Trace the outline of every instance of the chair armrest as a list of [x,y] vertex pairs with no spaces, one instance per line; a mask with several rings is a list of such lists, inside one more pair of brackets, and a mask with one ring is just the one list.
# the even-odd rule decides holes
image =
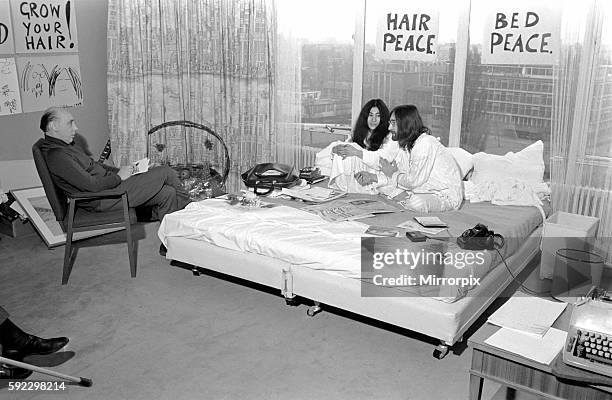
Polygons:
[[97,192],[76,192],[71,194],[67,194],[68,199],[81,200],[86,200],[106,198],[118,198],[127,192],[124,190],[120,190],[110,189],[106,190]]

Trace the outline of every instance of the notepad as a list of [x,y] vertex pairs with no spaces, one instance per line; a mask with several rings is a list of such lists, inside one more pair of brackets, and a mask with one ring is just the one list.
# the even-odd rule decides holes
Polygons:
[[489,317],[488,322],[499,326],[524,332],[542,337],[549,329],[566,307],[567,303],[554,302],[535,297],[517,297],[511,298],[497,310],[494,314]]
[[414,217],[415,220],[420,224],[425,227],[432,228],[443,228],[448,227],[448,225],[438,217],[433,217],[429,216],[431,217]]
[[143,159],[136,161],[132,163],[132,175],[139,174],[143,173],[148,171],[150,162],[149,158],[143,158]]
[[505,328],[501,328],[484,342],[488,344],[546,365],[550,365],[562,349],[566,340],[567,332],[553,328],[550,328],[543,337],[540,337]]

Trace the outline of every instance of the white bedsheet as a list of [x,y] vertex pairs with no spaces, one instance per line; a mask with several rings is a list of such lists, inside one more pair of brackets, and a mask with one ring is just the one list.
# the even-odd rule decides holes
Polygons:
[[293,208],[280,205],[270,208],[251,208],[230,205],[223,199],[210,199],[190,204],[183,210],[167,215],[162,222],[158,231],[159,238],[166,245],[168,237],[183,237],[205,241],[229,249],[260,254],[281,259],[295,265],[303,265],[315,269],[324,269],[329,272],[335,272],[346,277],[360,278],[360,249],[361,237],[369,225],[354,221],[330,223],[313,214]]

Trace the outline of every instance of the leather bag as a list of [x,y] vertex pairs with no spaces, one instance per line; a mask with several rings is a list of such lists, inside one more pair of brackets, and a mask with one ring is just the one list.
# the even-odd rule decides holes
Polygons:
[[241,174],[242,180],[247,187],[254,189],[255,194],[260,195],[265,195],[271,193],[274,189],[287,188],[294,186],[299,182],[299,176],[295,174],[293,166],[289,166],[285,164],[273,163],[262,163],[256,165],[247,171]]

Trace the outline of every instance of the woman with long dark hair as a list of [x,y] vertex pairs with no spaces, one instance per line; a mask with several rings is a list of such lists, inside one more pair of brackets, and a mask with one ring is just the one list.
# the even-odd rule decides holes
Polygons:
[[[362,170],[380,170],[380,158],[392,160],[395,156],[398,150],[397,144],[390,140],[388,128],[390,113],[385,103],[380,99],[371,99],[362,108],[354,126],[351,137],[347,142],[330,145],[331,151],[330,165],[327,172],[330,176],[329,187],[349,192],[366,193],[372,192],[372,188],[364,188],[355,181],[354,172]],[[322,160],[321,156],[328,151],[329,147],[317,156],[318,161]]]
[[356,180],[363,186],[374,185],[378,187],[396,187],[406,191],[406,198],[402,201],[402,205],[409,210],[420,212],[438,212],[458,209],[461,204],[463,197],[460,172],[452,156],[442,144],[434,137],[430,135],[430,131],[424,124],[416,106],[412,105],[401,105],[391,110],[390,124],[389,128],[393,140],[398,142],[400,149],[392,163],[384,159],[380,160],[381,172],[376,174],[368,171],[360,171],[355,176]]
[[[362,107],[352,132],[351,141],[357,144],[363,149],[371,151],[375,151],[379,149],[385,140],[389,133],[388,129],[390,112],[385,103],[380,99],[371,99]],[[337,149],[336,154],[343,155],[339,150],[345,145],[338,145],[333,149]],[[359,156],[355,153],[350,155]]]

